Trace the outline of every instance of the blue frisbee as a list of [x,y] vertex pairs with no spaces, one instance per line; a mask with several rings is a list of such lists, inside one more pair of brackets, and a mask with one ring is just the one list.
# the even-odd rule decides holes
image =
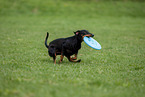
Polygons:
[[86,36],[83,38],[85,43],[89,46],[97,50],[100,50],[101,49],[101,45],[94,39],[90,37],[86,37]]

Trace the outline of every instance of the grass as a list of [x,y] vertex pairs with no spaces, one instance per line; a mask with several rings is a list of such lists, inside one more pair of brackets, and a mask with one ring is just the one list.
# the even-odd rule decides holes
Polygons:
[[[71,1],[59,2],[47,1],[43,2],[30,0],[30,4],[28,1],[7,1],[1,0],[0,7],[0,55],[0,96],[3,97],[70,97],[68,96],[77,97],[140,97],[144,97],[145,93],[145,56],[145,27],[144,29],[145,21],[145,12],[144,8],[145,4],[144,2],[97,2],[77,1],[73,2]],[[102,46],[101,50],[97,51],[89,47],[84,43],[82,43],[82,47],[77,58],[82,60],[81,63],[71,63],[65,58],[62,64],[53,64],[53,60],[48,56],[47,51],[44,45],[44,41],[47,30],[50,34],[48,42],[60,37],[67,37],[73,35],[73,32],[79,29],[87,29],[96,36],[94,37]],[[56,57],[58,62],[60,57]]]

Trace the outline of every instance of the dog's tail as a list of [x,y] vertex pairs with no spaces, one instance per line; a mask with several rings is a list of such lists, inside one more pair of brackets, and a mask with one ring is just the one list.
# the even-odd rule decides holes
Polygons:
[[45,39],[45,45],[48,49],[49,46],[47,44],[47,40],[49,36],[49,35],[48,31]]

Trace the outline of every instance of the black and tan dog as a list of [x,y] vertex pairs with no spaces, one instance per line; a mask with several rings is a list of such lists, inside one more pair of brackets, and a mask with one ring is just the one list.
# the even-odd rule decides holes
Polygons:
[[[79,62],[82,60],[76,60],[77,58],[78,51],[81,47],[81,44],[83,40],[84,36],[91,37],[95,36],[94,35],[90,33],[86,30],[79,30],[73,33],[76,35],[66,38],[61,38],[54,40],[47,45],[47,40],[49,35],[48,31],[47,33],[45,41],[45,45],[48,49],[48,52],[51,57],[53,57],[54,62],[56,65],[56,57],[57,55],[61,55],[59,62],[60,64],[62,61],[64,56],[66,56],[70,62]],[[71,56],[73,56],[71,55],[75,54],[75,57],[72,58]]]

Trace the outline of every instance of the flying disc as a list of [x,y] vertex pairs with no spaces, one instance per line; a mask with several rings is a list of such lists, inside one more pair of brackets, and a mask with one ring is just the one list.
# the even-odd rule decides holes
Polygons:
[[101,49],[101,45],[94,39],[91,37],[86,37],[86,36],[82,39],[84,39],[84,41],[86,44],[94,49],[99,50]]

